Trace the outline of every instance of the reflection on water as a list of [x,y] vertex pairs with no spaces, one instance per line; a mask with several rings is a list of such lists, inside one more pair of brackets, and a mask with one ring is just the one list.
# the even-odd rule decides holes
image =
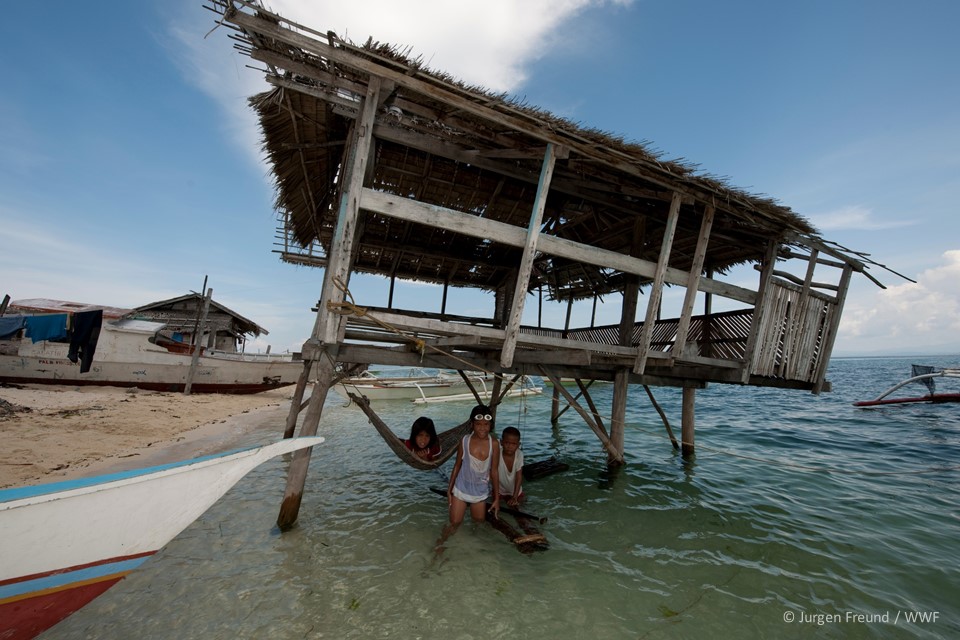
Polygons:
[[[874,395],[910,372],[908,359],[835,360],[829,372],[835,391],[818,397],[803,393],[715,385],[697,395],[697,458],[686,462],[673,450],[659,418],[642,389],[632,389],[627,430],[627,466],[608,472],[598,440],[571,410],[557,432],[549,424],[550,396],[506,403],[496,426],[519,425],[529,462],[557,455],[571,469],[528,484],[525,510],[550,518],[541,528],[551,542],[549,551],[524,556],[491,527],[466,522],[438,559],[433,551],[446,517],[445,500],[427,488],[446,485],[443,472],[417,472],[397,460],[358,410],[331,394],[320,429],[327,442],[315,450],[298,528],[281,535],[274,526],[289,461],[276,459],[255,470],[199,520],[134,574],[43,637],[246,638],[625,638],[764,637],[945,638],[960,634],[956,550],[960,532],[957,479],[960,462],[960,417],[955,406],[853,409],[850,402]],[[381,406],[384,419],[403,434],[417,416],[427,414],[442,428],[462,421],[469,406],[459,403],[422,407],[393,402]],[[271,441],[282,429],[285,411],[278,409],[262,430],[249,434],[247,445]],[[660,388],[656,396],[672,420],[679,424],[680,392]],[[937,622],[905,622],[906,612],[938,612]],[[611,388],[593,387],[596,401],[608,413]],[[874,618],[867,623],[845,618],[862,614]]]

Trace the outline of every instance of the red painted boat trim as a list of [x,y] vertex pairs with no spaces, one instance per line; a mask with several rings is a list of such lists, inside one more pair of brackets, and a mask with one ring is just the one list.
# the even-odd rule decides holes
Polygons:
[[116,563],[135,559],[148,557],[156,553],[156,551],[149,551],[136,554],[115,557],[103,560],[72,566],[39,573],[17,577],[5,580],[0,580],[0,586],[33,580],[45,577],[89,568],[109,563]]
[[[153,391],[170,392],[183,392],[185,384],[173,383],[151,383],[140,381],[94,381],[78,379],[41,379],[30,377],[6,376],[0,376],[0,382],[19,384],[40,384],[82,386],[110,386],[136,388]],[[194,383],[190,389],[195,393],[253,394],[294,384],[294,382],[267,382],[251,384],[212,384]]]
[[[122,571],[92,577],[10,597],[0,602],[0,640],[29,640],[63,620],[102,594],[133,570],[128,568]],[[152,551],[78,565],[71,567],[0,581],[0,586],[22,583],[86,570],[103,565],[111,565],[149,557],[156,552]]]
[[0,604],[0,639],[5,640],[29,640],[63,620],[106,591],[124,577],[127,572],[117,575],[104,577],[103,579],[84,584],[71,585],[61,590]]
[[960,393],[951,393],[949,394],[939,394],[917,397],[898,398],[877,400],[855,402],[853,406],[864,407],[886,405],[928,402],[935,403],[960,402]]

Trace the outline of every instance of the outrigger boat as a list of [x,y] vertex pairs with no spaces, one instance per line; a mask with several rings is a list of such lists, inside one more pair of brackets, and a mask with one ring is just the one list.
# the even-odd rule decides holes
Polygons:
[[[363,396],[371,401],[394,400],[405,400],[420,404],[467,400],[476,400],[465,380],[457,374],[442,371],[432,375],[422,370],[413,370],[406,376],[379,376],[367,370],[359,376],[342,380],[335,387],[340,394],[349,399],[350,394]],[[491,397],[493,376],[479,373],[466,373],[468,378],[482,400],[486,400]],[[529,377],[523,376],[508,391],[505,397],[518,397],[541,394],[543,388],[533,384]]]
[[0,490],[0,640],[23,640],[32,638],[92,601],[148,559],[206,511],[248,472],[274,456],[323,443],[322,437],[298,437],[259,447],[238,450],[161,466],[49,484]]
[[[909,378],[886,390],[873,400],[861,401],[852,404],[857,407],[869,407],[887,405],[925,402],[936,403],[960,402],[960,393],[936,393],[935,378],[960,378],[960,369],[954,368],[947,368],[937,369],[931,366],[921,365],[912,365],[912,377]],[[901,388],[914,383],[924,384],[930,392],[925,396],[889,397]]]

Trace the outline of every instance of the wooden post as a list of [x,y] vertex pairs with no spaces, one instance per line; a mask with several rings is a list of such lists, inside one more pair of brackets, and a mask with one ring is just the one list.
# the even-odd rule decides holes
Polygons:
[[692,387],[683,387],[682,394],[682,416],[681,439],[682,440],[681,453],[684,458],[695,455],[695,440],[694,436],[695,428],[695,406],[696,388]]
[[[714,355],[714,343],[712,313],[712,301],[713,293],[707,292],[704,297],[704,308],[702,340],[704,347],[701,354],[705,357],[712,358]],[[708,269],[707,274],[707,279],[712,280],[714,274],[713,269]]]
[[9,294],[5,294],[2,302],[0,302],[0,316],[3,316],[5,313],[9,304],[11,298],[10,298]]
[[555,385],[552,388],[551,418],[551,424],[556,425],[559,419],[560,411],[560,392]]
[[750,329],[745,347],[743,368],[741,380],[744,384],[748,383],[754,364],[754,356],[764,315],[766,311],[767,299],[767,293],[776,261],[778,243],[774,240],[770,240],[767,249],[762,267],[757,296]]
[[687,281],[685,297],[674,344],[671,354],[671,367],[676,357],[682,357],[686,343],[704,262],[715,212],[713,205],[707,205],[702,222],[696,250]]
[[299,378],[293,395],[291,401],[291,409],[288,414],[285,424],[284,439],[292,438],[294,434],[298,417],[303,400],[304,395],[310,372],[314,364],[312,360],[306,359],[304,362],[304,367]]
[[829,322],[824,329],[826,333],[821,344],[817,368],[814,376],[815,384],[813,394],[819,394],[822,390],[829,361],[835,341],[840,320],[853,270],[851,266],[847,263],[842,272],[834,308]]
[[[625,418],[629,386],[629,369],[620,367],[615,372],[612,405],[611,411],[610,438],[612,444],[618,451],[623,453],[625,446]],[[623,464],[622,453],[618,461],[608,451],[608,465]]]
[[[311,339],[305,343],[303,351],[306,362],[300,379],[305,382],[311,365],[315,360],[317,367],[317,377],[301,427],[301,436],[311,436],[316,434],[324,403],[335,372],[335,359],[340,331],[341,317],[328,305],[343,302],[345,293],[337,285],[337,281],[344,283],[348,282],[361,194],[366,166],[373,141],[373,132],[381,80],[376,76],[371,76],[359,119],[354,124],[343,168],[338,218],[334,229],[317,316]],[[295,452],[289,470],[286,488],[277,523],[282,532],[288,530],[295,524],[298,515],[311,454],[310,447]],[[292,402],[286,428],[296,424],[296,415],[300,409],[299,403]]]
[[549,378],[554,385],[564,397],[568,404],[574,408],[580,415],[591,430],[597,435],[601,442],[604,449],[608,452],[608,458],[613,457],[613,464],[618,465],[623,463],[623,453],[617,449],[610,440],[602,425],[597,423],[592,414],[588,413],[566,389],[561,384],[559,378],[548,371],[542,366],[538,366],[541,376]]
[[206,320],[212,295],[212,288],[208,288],[204,300],[200,320],[195,331],[195,335],[196,339],[193,348],[191,363],[187,376],[184,392],[185,395],[190,395],[193,381],[198,364],[202,346],[200,340]]
[[[610,427],[612,443],[622,452],[625,448],[625,418],[629,386],[629,369],[625,367],[615,371]],[[624,288],[620,322],[618,331],[619,345],[628,347],[632,345],[639,295],[640,277],[632,274],[627,276]],[[645,233],[645,218],[638,217],[634,224],[631,246],[631,256],[641,256],[643,238]]]
[[546,149],[536,196],[528,225],[526,242],[518,272],[510,315],[506,328],[500,363],[502,368],[508,368],[512,366],[517,339],[534,260],[544,210],[557,155],[554,143],[548,143]]
[[645,319],[641,332],[640,342],[638,346],[638,354],[633,369],[634,373],[643,374],[650,347],[650,343],[655,323],[659,316],[659,310],[662,298],[662,292],[678,219],[682,197],[679,192],[674,192],[662,241],[659,258],[651,287]]
[[[295,451],[289,469],[286,489],[277,520],[277,524],[281,531],[286,531],[292,528],[297,520],[311,455],[312,447]],[[332,357],[321,357],[317,363],[318,374],[301,429],[301,436],[310,436],[315,435],[326,397],[334,375],[335,365]],[[298,403],[292,403],[291,410],[298,407]],[[304,373],[301,378],[307,377]]]

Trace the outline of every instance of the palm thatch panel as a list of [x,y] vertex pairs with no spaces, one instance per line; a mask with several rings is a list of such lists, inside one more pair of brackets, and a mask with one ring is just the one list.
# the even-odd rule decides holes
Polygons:
[[[361,46],[291,23],[258,8],[254,13],[236,9],[232,3],[213,2],[237,28],[240,48],[265,66],[272,89],[250,99],[261,123],[264,150],[276,179],[276,207],[285,214],[286,232],[302,248],[314,247],[314,263],[324,264],[337,213],[338,181],[348,139],[372,75],[383,80],[374,133],[375,144],[365,187],[523,228],[528,227],[547,142],[562,150],[555,166],[540,232],[655,262],[659,257],[671,199],[675,191],[684,197],[668,265],[684,271],[691,269],[704,211],[709,205],[717,210],[703,271],[722,272],[738,264],[760,261],[770,241],[781,242],[789,233],[816,234],[808,221],[770,198],[746,193],[679,160],[666,160],[645,145],[589,128],[430,70],[394,47],[373,42]],[[362,218],[354,271],[492,290],[513,279],[522,249],[368,212]],[[623,275],[594,265],[543,256],[536,263],[530,289],[544,287],[554,299],[579,299],[622,289]]]

